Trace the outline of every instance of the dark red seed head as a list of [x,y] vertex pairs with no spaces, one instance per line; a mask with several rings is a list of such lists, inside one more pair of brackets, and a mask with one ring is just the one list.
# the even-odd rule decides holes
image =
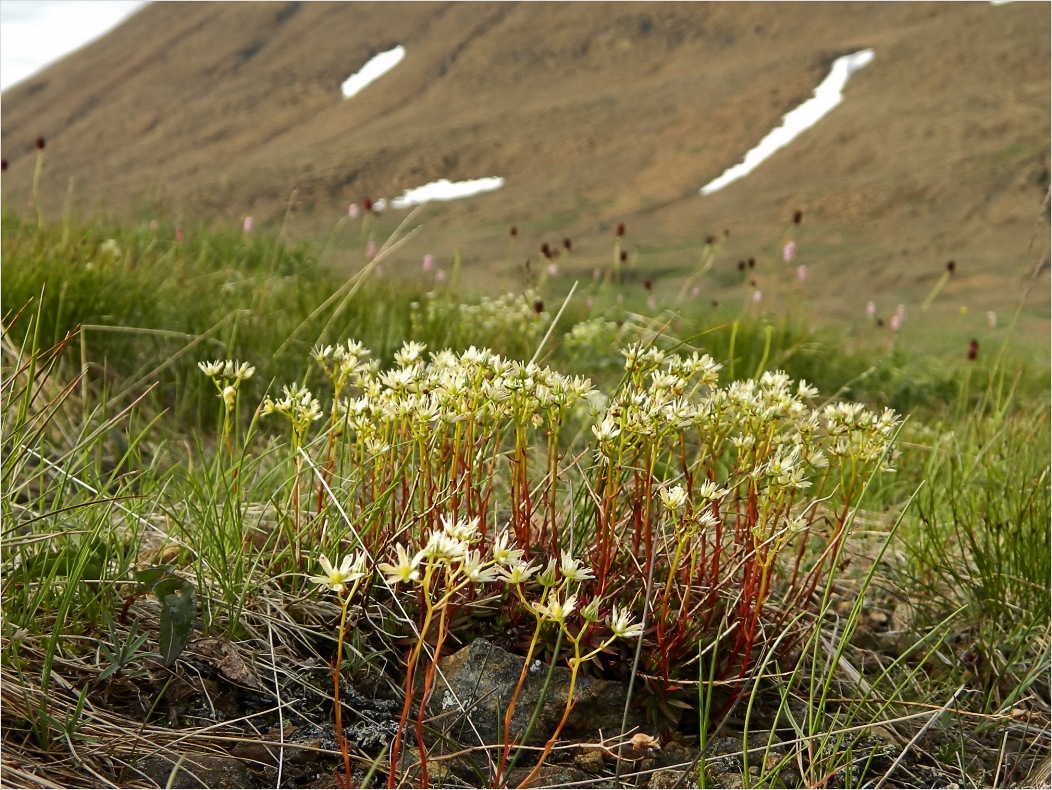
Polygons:
[[540,250],[542,254],[545,258],[550,259],[553,257],[553,253],[549,244],[546,242],[541,245]]
[[373,207],[373,200],[369,197],[365,197],[362,203],[363,209],[367,212],[372,211]]
[[652,282],[650,279],[646,279],[643,284],[646,291],[648,291],[648,292],[652,290]]
[[946,271],[951,274],[955,273],[956,265],[955,260],[949,260],[946,265]]
[[2,159],[1,161],[0,159],[0,171],[6,171],[8,167],[8,163],[6,159]]
[[711,234],[706,237],[706,245],[712,245],[716,244],[717,240],[717,236]]
[[750,278],[749,283],[750,287],[755,288],[757,287],[757,282],[755,278]]
[[544,304],[542,299],[536,298],[533,304],[533,309],[536,314],[541,314],[544,309]]
[[625,225],[623,222],[619,222],[616,227],[615,235],[618,237],[624,236],[625,232]]
[[35,141],[35,149],[39,151],[43,150],[45,147],[45,140],[43,136],[38,136]]
[[748,260],[748,268],[751,269],[755,268],[755,266],[756,262],[754,257],[750,257]]
[[970,341],[968,352],[967,351],[966,359],[969,361],[975,361],[978,355],[979,351],[979,344],[978,340],[974,339]]
[[572,242],[570,238],[563,238],[563,244],[564,248],[568,251],[572,251]]
[[801,224],[802,218],[802,210],[796,210],[793,215],[793,223],[797,225]]
[[517,227],[513,225],[509,229],[509,236],[513,238],[517,237],[518,233],[518,231]]
[[746,264],[744,260],[740,260],[737,265],[738,270],[744,272],[746,267]]
[[620,261],[623,262],[627,261],[628,257],[628,255],[627,251],[623,250],[620,253]]

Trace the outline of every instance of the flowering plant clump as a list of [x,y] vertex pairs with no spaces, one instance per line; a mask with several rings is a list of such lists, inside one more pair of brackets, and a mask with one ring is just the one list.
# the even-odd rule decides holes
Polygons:
[[[348,518],[369,523],[369,551],[384,551],[399,534],[414,536],[394,567],[399,583],[418,583],[424,573],[420,552],[433,541],[452,540],[425,515],[441,510],[477,524],[479,543],[494,553],[495,573],[506,579],[527,579],[531,566],[497,560],[513,544],[527,563],[536,550],[556,559],[575,542],[575,525],[568,507],[575,478],[587,483],[595,533],[588,537],[586,594],[629,607],[646,598],[654,602],[655,620],[652,646],[659,674],[672,673],[676,658],[720,621],[742,619],[721,671],[735,673],[749,665],[769,598],[777,586],[782,604],[805,602],[829,568],[843,538],[851,508],[873,469],[889,467],[889,445],[899,422],[891,411],[876,414],[857,403],[833,403],[820,408],[809,405],[817,390],[778,372],[719,386],[720,364],[703,353],[675,354],[641,343],[623,350],[625,379],[599,412],[591,412],[597,394],[589,381],[471,347],[458,354],[445,350],[429,353],[422,344],[406,342],[387,371],[368,361],[368,349],[352,341],[315,349],[314,355],[334,384],[326,461]],[[324,410],[310,391],[291,386],[280,401],[264,400],[263,413],[283,413],[290,419],[296,449]],[[564,430],[572,414],[591,414],[592,451],[568,466]],[[498,543],[489,528],[498,509],[509,513],[507,543]],[[642,581],[652,579],[648,596]]]
[[616,340],[622,333],[622,328],[615,322],[600,318],[594,318],[576,323],[565,337],[564,342],[567,349],[592,361],[600,368],[615,367],[619,364],[619,358],[616,353]]
[[[324,460],[311,466],[319,477],[316,543],[342,546],[352,535],[365,556],[377,558],[368,586],[372,598],[411,629],[402,724],[391,751],[393,778],[405,726],[415,711],[417,748],[424,749],[424,713],[434,685],[437,658],[464,609],[484,602],[489,622],[500,622],[510,645],[525,646],[524,674],[542,643],[557,660],[567,660],[575,681],[583,667],[612,668],[637,651],[616,644],[629,639],[640,649],[640,669],[661,711],[702,650],[711,650],[713,678],[743,683],[774,644],[791,645],[815,619],[801,617],[820,586],[831,578],[857,502],[872,472],[889,469],[898,417],[853,403],[812,404],[818,391],[778,371],[720,386],[720,364],[702,352],[674,353],[642,343],[623,349],[624,379],[609,397],[601,397],[588,380],[472,347],[458,353],[406,342],[385,370],[355,341],[315,348],[312,355],[333,384],[328,406],[301,386],[287,386],[280,400],[265,399],[262,414],[282,414],[290,420],[296,468],[292,511],[299,514],[300,462],[324,445]],[[358,556],[335,566],[322,559],[323,574],[311,579],[348,600],[365,572]],[[505,743],[497,777],[505,770],[512,746]],[[300,552],[302,532],[297,526],[288,539]],[[508,708],[505,733],[519,693],[517,688]]]
[[[784,622],[792,608],[808,601],[823,576],[830,574],[855,503],[873,469],[889,469],[889,447],[899,421],[889,409],[877,415],[859,404],[835,403],[818,409],[808,404],[818,391],[779,372],[717,387],[718,365],[710,357],[668,355],[655,347],[625,349],[626,381],[595,425],[597,491],[600,497],[593,563],[598,591],[631,589],[639,577],[624,560],[632,557],[644,567],[643,578],[654,578],[655,630],[647,669],[667,679],[675,674],[675,666],[722,623],[735,626],[734,633],[721,647],[718,674],[745,676],[763,645],[756,643],[766,621]],[[776,611],[767,610],[778,579],[781,583]],[[660,480],[656,470],[678,470],[674,480]]]
[[531,290],[518,294],[511,293],[495,298],[483,297],[478,303],[468,304],[450,300],[440,293],[430,292],[421,301],[411,304],[410,328],[414,334],[434,336],[447,333],[452,329],[464,335],[447,337],[447,342],[453,345],[462,346],[486,338],[491,342],[498,341],[503,348],[515,349],[525,355],[530,353],[548,328],[550,318],[539,295]]

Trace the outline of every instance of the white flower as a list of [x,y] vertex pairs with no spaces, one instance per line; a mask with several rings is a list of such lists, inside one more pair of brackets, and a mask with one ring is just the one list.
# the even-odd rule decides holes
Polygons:
[[453,519],[445,515],[441,515],[440,519],[442,523],[445,534],[457,540],[467,543],[475,542],[479,537],[478,525],[480,520],[477,517],[470,520],[460,519],[453,521]]
[[396,545],[397,562],[395,564],[381,563],[378,566],[379,571],[384,574],[387,581],[392,586],[402,583],[420,580],[419,564],[424,552],[418,552],[414,557],[410,558],[404,545],[400,543]]
[[663,488],[659,490],[659,497],[666,508],[671,511],[675,512],[681,510],[686,505],[687,499],[687,494],[681,485],[677,485],[671,488]]
[[705,480],[699,484],[695,495],[700,499],[711,501],[718,501],[727,495],[728,490],[719,488],[715,482],[709,480]]
[[469,581],[475,583],[487,583],[495,581],[499,578],[499,574],[498,569],[491,564],[482,562],[480,552],[476,549],[465,554],[463,558],[461,569]]
[[408,366],[418,361],[423,353],[427,348],[426,344],[419,343],[410,341],[406,341],[398,352],[394,355],[394,359],[397,364],[404,366]]
[[568,579],[576,581],[583,581],[589,579],[594,578],[592,570],[587,568],[582,567],[580,561],[574,559],[571,553],[566,550],[562,550],[561,555],[560,573]]
[[219,375],[223,369],[223,363],[220,359],[212,362],[199,362],[198,366],[205,375],[212,377]]
[[511,584],[521,584],[528,580],[539,568],[532,563],[524,563],[520,561],[511,562],[506,568],[501,568],[497,571],[502,579]]
[[643,627],[641,623],[631,623],[630,616],[629,610],[614,606],[611,613],[609,623],[611,630],[616,637],[628,639],[637,637],[643,633]]
[[593,433],[600,443],[608,443],[618,436],[621,432],[615,421],[611,416],[606,416],[599,425],[593,425],[591,429]]
[[440,561],[454,561],[463,557],[468,548],[466,544],[442,531],[437,530],[432,532],[429,539],[422,552],[424,557]]
[[335,568],[324,554],[319,557],[319,561],[322,567],[324,575],[313,576],[309,577],[310,581],[338,593],[344,591],[347,584],[362,578],[366,575],[365,568],[366,559],[364,555],[355,553],[345,556],[340,564],[339,568]]
[[509,546],[510,537],[509,532],[505,531],[500,534],[494,544],[492,552],[493,560],[499,564],[504,566],[511,567],[520,563],[525,552],[520,549],[514,549]]
[[798,384],[798,397],[802,399],[807,399],[816,397],[818,394],[818,389],[810,385],[804,380],[800,380]]
[[694,513],[694,523],[698,529],[707,529],[715,527],[719,522],[717,518],[710,510],[706,509],[705,511]]
[[533,606],[537,612],[543,616],[556,622],[563,623],[576,607],[577,599],[576,594],[571,594],[565,601],[561,602],[553,595],[549,596],[549,602],[547,605],[534,602]]
[[323,364],[333,356],[333,348],[330,344],[325,346],[315,346],[311,351],[311,357],[320,364]]

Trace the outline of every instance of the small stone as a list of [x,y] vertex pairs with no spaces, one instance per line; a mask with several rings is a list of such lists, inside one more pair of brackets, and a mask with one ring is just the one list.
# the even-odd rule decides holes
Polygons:
[[574,763],[577,767],[586,772],[594,775],[598,775],[603,771],[605,764],[604,751],[600,749],[587,749],[574,756]]
[[870,626],[875,630],[882,630],[887,628],[890,618],[886,612],[874,609],[869,612],[868,619]]
[[671,788],[683,786],[691,786],[690,782],[682,782],[684,772],[665,768],[655,771],[651,776],[648,787],[654,790],[661,788]]
[[[524,787],[541,788],[564,787],[588,783],[589,777],[579,769],[573,767],[545,764],[538,772],[532,781]],[[511,787],[519,787],[531,772],[532,768],[517,768],[508,772],[506,786]]]

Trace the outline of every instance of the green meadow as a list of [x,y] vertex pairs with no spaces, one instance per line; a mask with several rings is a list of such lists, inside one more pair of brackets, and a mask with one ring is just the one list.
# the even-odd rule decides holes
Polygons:
[[[982,336],[958,333],[937,283],[896,322],[860,314],[853,326],[827,325],[807,310],[809,282],[787,264],[759,300],[746,275],[719,264],[720,239],[669,254],[684,275],[656,295],[642,266],[621,259],[619,241],[579,278],[569,245],[526,270],[507,257],[521,284],[505,294],[487,293],[451,262],[407,260],[401,247],[412,232],[427,237],[426,214],[397,223],[368,212],[317,242],[292,242],[281,232],[158,222],[56,221],[4,211],[2,233],[2,674],[4,783],[13,786],[165,786],[145,765],[167,756],[173,783],[182,765],[263,747],[275,758],[247,757],[252,779],[282,786],[546,786],[569,781],[557,771],[591,750],[605,756],[581,787],[1011,787],[1048,785],[1050,707],[1049,359],[1017,334],[1019,313],[990,316]],[[434,711],[443,690],[443,659],[481,638],[524,660],[494,741],[466,745]],[[583,685],[598,679],[623,685],[626,729],[586,744],[566,734]],[[548,726],[520,697],[532,666],[570,678]],[[361,695],[390,702],[387,736],[368,742],[346,726]],[[307,693],[313,694],[311,772],[284,761]],[[512,727],[516,706],[530,723],[525,735]]]

